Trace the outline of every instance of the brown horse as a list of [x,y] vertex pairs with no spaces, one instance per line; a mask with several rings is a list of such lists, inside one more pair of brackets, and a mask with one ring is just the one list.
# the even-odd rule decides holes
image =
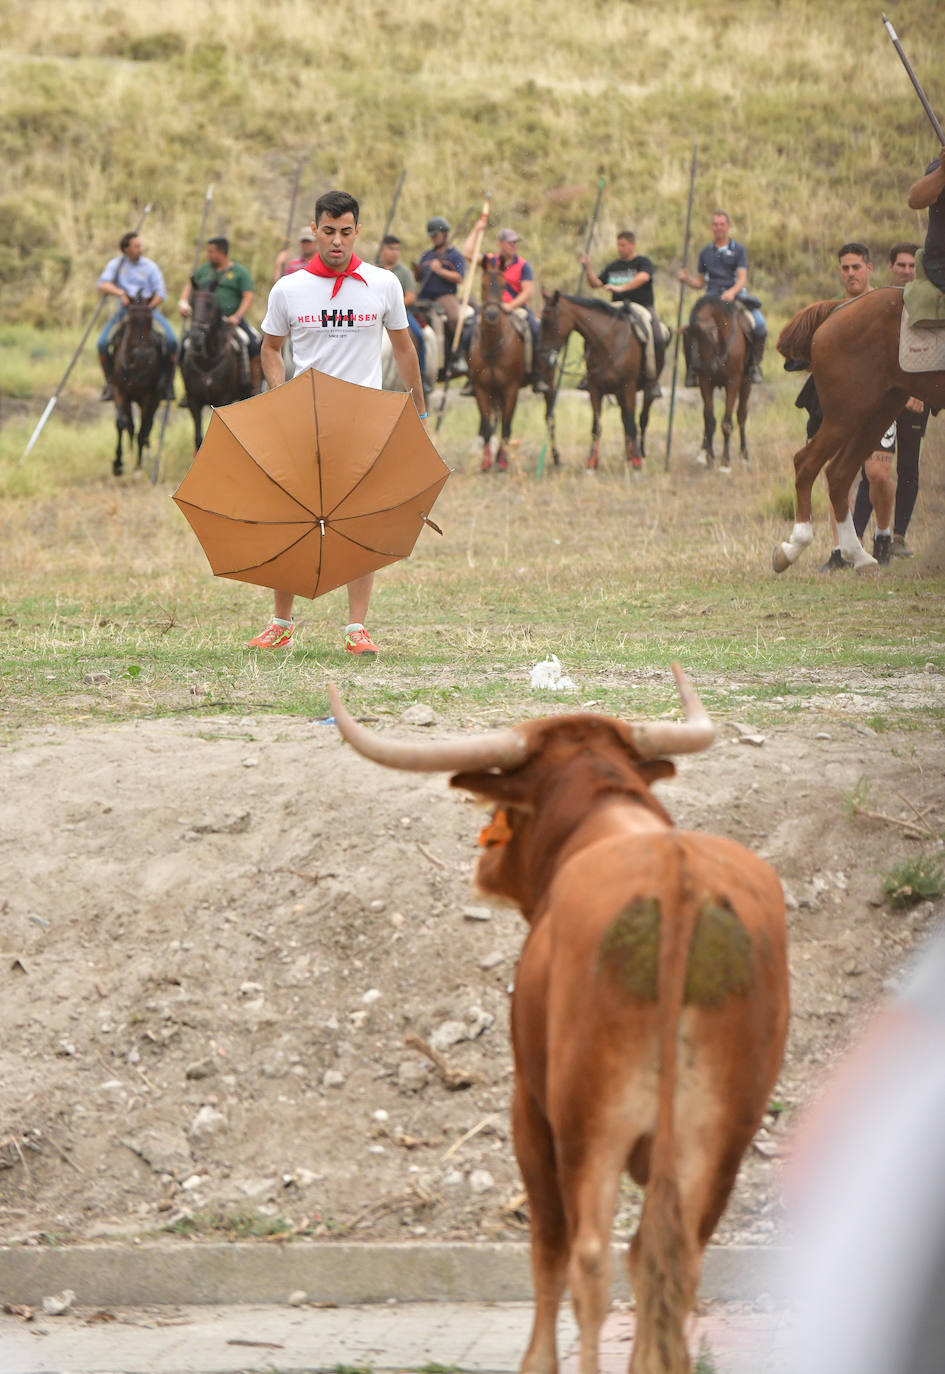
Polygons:
[[[645,390],[644,350],[624,312],[600,300],[555,291],[544,295],[544,306],[541,319],[540,363],[546,384],[553,390],[556,360],[571,331],[576,329],[585,340],[588,391],[592,408],[592,441],[586,467],[592,471],[598,467],[601,430],[601,408],[603,395],[614,394],[620,407],[625,436],[626,458],[635,470],[641,469],[651,400]],[[547,423],[552,456],[556,464],[560,461],[555,441],[553,397],[549,396]],[[644,398],[640,414],[638,450],[635,409],[637,389],[644,389]]]
[[[484,266],[482,307],[469,351],[468,368],[480,414],[479,434],[483,445],[481,471],[497,470],[503,472],[508,470],[508,446],[519,392],[525,379],[525,343],[508,313],[501,307],[505,282],[501,272]],[[496,457],[493,462],[491,443],[497,415],[501,423],[501,439]]]
[[876,289],[848,302],[821,301],[800,311],[787,323],[778,340],[777,349],[786,357],[809,363],[823,413],[823,422],[814,436],[794,456],[796,499],[795,522],[789,541],[776,544],[772,559],[775,572],[782,572],[794,563],[812,541],[811,492],[816,475],[825,467],[831,505],[837,521],[842,555],[857,568],[876,566],[857,538],[849,508],[849,490],[860,467],[879,446],[880,439],[913,395],[935,410],[945,407],[945,370],[906,373],[899,367],[899,339],[904,293],[896,287]]
[[132,405],[137,404],[139,411],[139,422],[137,434],[137,470],[142,467],[143,449],[148,446],[155,415],[161,400],[166,394],[171,372],[171,359],[153,325],[151,307],[141,294],[130,303],[122,325],[111,368],[112,392],[116,410],[117,444],[113,466],[114,475],[121,476],[124,470],[122,454],[124,433],[128,435],[129,445],[135,441],[135,426]]
[[739,428],[741,457],[747,463],[746,423],[751,385],[748,339],[740,318],[742,311],[732,303],[715,296],[703,296],[694,305],[685,332],[686,362],[697,377],[703,402],[704,430],[702,447],[696,461],[710,468],[714,461],[713,441],[716,424],[714,412],[714,391],[721,388],[725,393],[725,405],[722,423],[723,449],[720,471],[730,472],[730,441],[733,427],[732,416],[737,402],[737,420]]
[[192,277],[191,307],[193,312],[185,346],[182,347],[180,369],[185,389],[187,405],[194,421],[195,447],[199,448],[202,441],[202,412],[204,405],[221,406],[241,399],[248,392],[241,375],[241,358],[233,342],[234,326],[226,324],[213,289],[201,289]]

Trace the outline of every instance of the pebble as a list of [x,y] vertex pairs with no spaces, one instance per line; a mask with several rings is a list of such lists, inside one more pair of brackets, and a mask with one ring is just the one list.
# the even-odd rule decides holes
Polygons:
[[288,1302],[289,1306],[298,1307],[306,1303],[308,1299],[308,1293],[304,1290],[296,1290],[289,1294]]
[[430,1037],[431,1046],[436,1050],[442,1052],[456,1044],[469,1038],[466,1025],[459,1021],[445,1021],[435,1028]]
[[369,1005],[377,1001],[382,995],[381,990],[374,988],[368,990],[363,994],[362,1001],[365,1004]]
[[486,1170],[473,1170],[470,1175],[469,1182],[470,1190],[475,1194],[482,1194],[492,1189],[495,1185],[495,1181],[492,1175]]
[[436,714],[430,706],[424,703],[415,703],[401,714],[400,719],[402,723],[428,727],[433,725],[437,719]]
[[345,1078],[343,1074],[337,1070],[330,1069],[325,1072],[322,1080],[323,1086],[328,1088],[344,1086]]
[[76,1295],[72,1289],[66,1289],[60,1294],[44,1297],[42,1301],[43,1311],[50,1316],[59,1316],[65,1314],[75,1301]]
[[212,1106],[207,1104],[200,1108],[191,1125],[189,1134],[192,1139],[201,1139],[210,1137],[218,1134],[226,1128],[227,1124],[226,1116]]

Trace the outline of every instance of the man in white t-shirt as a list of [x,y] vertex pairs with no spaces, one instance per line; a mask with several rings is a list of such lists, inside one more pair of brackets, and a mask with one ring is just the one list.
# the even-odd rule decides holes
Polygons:
[[[359,232],[359,203],[346,192],[329,191],[317,199],[312,226],[318,249],[306,267],[276,281],[270,292],[267,312],[263,322],[262,369],[270,389],[286,381],[282,350],[286,337],[290,336],[296,375],[309,368],[367,387],[382,388],[381,342],[386,327],[403,386],[421,408],[423,393],[416,351],[410,337],[402,289],[393,273],[360,260],[353,252]],[[345,630],[345,651],[373,659],[379,651],[364,627],[374,576],[371,572],[347,584],[350,620]],[[288,647],[293,637],[292,593],[275,591],[272,623],[248,645],[263,649]]]

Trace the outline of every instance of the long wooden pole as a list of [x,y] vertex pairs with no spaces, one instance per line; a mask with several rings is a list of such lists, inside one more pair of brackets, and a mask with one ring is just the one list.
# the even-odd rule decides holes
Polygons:
[[[480,253],[486,225],[477,223],[474,233],[474,244],[468,272],[464,276],[462,292],[460,298],[460,307],[448,357],[444,360],[445,376],[434,432],[438,433],[442,424],[450,380],[449,361],[459,345],[466,311],[471,293],[473,279]],[[480,218],[484,217],[487,223],[490,210],[491,196],[487,193],[483,205]]]
[[384,239],[389,233],[395,215],[401,192],[407,173],[406,167],[401,172],[394,192],[374,261],[377,266],[380,260],[380,254]]
[[[88,323],[77,347],[54,393],[47,403],[26,447],[17,464],[18,469],[31,452],[48,420],[94,326],[105,303],[105,296],[101,295],[97,305]],[[152,207],[150,201],[144,208],[134,232],[139,234]]]
[[[213,186],[211,182],[206,189],[201,223],[196,242],[191,277],[196,273],[199,264],[205,231],[213,196]],[[172,401],[166,399],[155,457],[152,465],[151,482],[155,486],[158,480],[165,436]],[[188,328],[185,324],[182,328],[178,359],[179,364]],[[297,173],[293,198],[293,206],[298,184],[298,174],[301,170],[301,164]],[[291,221],[292,211],[290,210],[289,226],[291,230]]]
[[883,14],[882,21],[921,102],[941,147],[945,146],[945,133],[930,104],[907,58],[894,28],[887,16]]
[[[674,344],[673,364],[664,469],[669,471],[676,390],[685,287],[685,282],[680,282],[679,296]],[[683,249],[682,266],[686,270],[688,257],[697,160],[698,139],[694,138],[693,145],[689,191]]]

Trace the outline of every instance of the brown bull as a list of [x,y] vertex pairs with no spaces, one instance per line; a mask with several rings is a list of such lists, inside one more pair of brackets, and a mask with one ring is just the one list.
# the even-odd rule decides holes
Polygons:
[[695,1299],[702,1253],[725,1207],[743,1154],[761,1121],[781,1063],[788,1015],[784,905],[779,879],[767,864],[729,839],[679,831],[649,788],[676,770],[662,755],[706,749],[714,734],[709,720],[684,674],[673,665],[687,721],[636,725],[587,714],[564,715],[469,739],[419,745],[387,741],[356,724],[330,688],[334,716],[343,735],[364,755],[396,768],[457,771],[450,782],[496,804],[476,876],[481,890],[517,903],[530,927],[517,971],[511,1016],[515,1062],[514,1143],[530,1201],[535,1318],[521,1374],[556,1374],[555,1322],[565,1287],[570,1284],[580,1335],[580,1374],[596,1374],[600,1328],[609,1305],[611,1228],[622,1172],[647,1190],[640,1225],[629,1251],[629,1267],[637,1305],[637,1333],[630,1369],[638,1374],[678,1374],[691,1369],[683,1322]]

